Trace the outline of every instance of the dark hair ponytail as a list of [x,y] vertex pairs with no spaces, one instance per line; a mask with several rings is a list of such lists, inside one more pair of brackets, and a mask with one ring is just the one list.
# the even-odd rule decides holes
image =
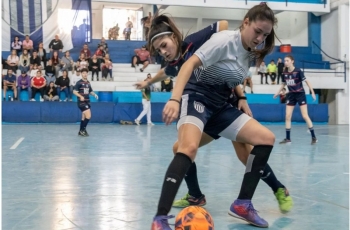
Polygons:
[[180,50],[183,39],[183,38],[182,34],[176,26],[175,24],[170,17],[167,16],[163,14],[162,15],[156,16],[153,18],[149,32],[147,38],[148,36],[148,48],[152,54],[155,54],[156,52],[152,44],[154,40],[154,39],[158,38],[157,35],[161,34],[159,33],[169,32],[169,34],[165,34],[158,37],[160,38],[166,36],[173,35],[176,42],[178,46],[178,50],[179,48]]
[[[274,27],[277,23],[277,19],[274,14],[274,13],[269,6],[268,8],[267,3],[263,2],[258,5],[256,5],[249,10],[246,14],[244,18],[244,19],[248,18],[250,22],[254,22],[258,20],[265,21],[270,21],[273,25]],[[266,55],[272,52],[274,48],[275,44],[275,36],[276,38],[275,32],[273,27],[270,33],[266,38],[264,42],[264,47],[261,49],[252,51],[255,53],[257,60],[259,61],[256,63],[260,64]],[[241,30],[243,27],[243,22],[240,28]]]

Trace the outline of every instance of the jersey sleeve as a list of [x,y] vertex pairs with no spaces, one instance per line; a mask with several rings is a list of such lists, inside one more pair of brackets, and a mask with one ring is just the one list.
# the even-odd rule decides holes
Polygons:
[[172,66],[168,64],[164,69],[165,74],[170,77],[173,78],[177,76],[178,72],[175,67],[176,66]]
[[306,79],[306,78],[303,71],[299,69],[299,75],[300,81],[305,81]]
[[216,33],[196,51],[195,54],[201,60],[203,67],[207,68],[209,66],[217,62],[228,59],[236,60],[237,58],[232,52],[233,47],[228,43],[232,42],[231,40],[232,38],[227,34],[222,32],[220,33]]
[[89,93],[93,92],[93,90],[91,86],[91,84],[89,84]]
[[219,31],[219,22],[216,22],[212,24],[201,30],[186,37],[185,42],[190,43],[192,42],[194,46],[195,47],[199,48],[200,47],[207,41],[211,38],[211,36]]
[[75,84],[74,89],[74,90],[79,92],[80,85],[79,81]]

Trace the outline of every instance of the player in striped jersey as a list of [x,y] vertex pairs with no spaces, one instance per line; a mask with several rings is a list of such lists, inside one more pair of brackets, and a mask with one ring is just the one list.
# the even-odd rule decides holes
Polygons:
[[308,114],[306,97],[304,88],[302,83],[305,82],[308,86],[312,94],[313,99],[316,100],[316,97],[313,89],[309,81],[308,82],[303,72],[298,68],[294,68],[294,60],[293,56],[289,55],[285,57],[285,70],[282,75],[282,84],[278,92],[274,96],[275,99],[281,90],[287,85],[289,92],[287,95],[286,108],[286,138],[279,143],[282,144],[291,143],[291,139],[290,135],[291,129],[291,120],[293,111],[296,104],[298,103],[300,107],[301,114],[308,126],[311,134],[311,144],[317,144],[317,139],[315,135],[312,122]]

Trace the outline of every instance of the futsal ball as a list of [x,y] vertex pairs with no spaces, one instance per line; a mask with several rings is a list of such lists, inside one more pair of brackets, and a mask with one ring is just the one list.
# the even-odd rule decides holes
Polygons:
[[214,230],[214,223],[210,213],[203,208],[198,206],[189,206],[181,211],[177,216],[175,222],[175,230]]

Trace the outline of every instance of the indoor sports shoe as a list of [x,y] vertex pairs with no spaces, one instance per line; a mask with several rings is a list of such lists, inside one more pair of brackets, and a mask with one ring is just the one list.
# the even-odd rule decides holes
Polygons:
[[318,141],[316,137],[313,137],[311,143],[312,144],[316,144]]
[[196,198],[192,196],[187,193],[184,197],[179,200],[174,201],[172,206],[178,208],[184,208],[190,206],[202,206],[206,205],[206,201],[205,196],[203,193],[202,196],[198,198]]
[[289,194],[289,191],[285,188],[279,188],[275,194],[277,200],[279,204],[280,211],[283,213],[286,213],[290,211],[293,206],[293,202],[292,198]]
[[140,121],[136,119],[133,121],[139,126],[140,125]]
[[85,136],[89,136],[88,132],[85,130],[87,129],[83,130],[83,131],[85,135]]
[[280,142],[278,143],[281,144],[287,144],[291,143],[291,140],[289,139],[285,139]]
[[168,220],[169,219],[173,218],[175,217],[171,215],[169,216],[155,216],[153,220],[152,227],[151,225],[151,230],[172,230],[169,225]]
[[257,212],[254,208],[252,202],[251,204],[251,200],[241,200],[237,199],[232,204],[228,213],[230,215],[236,218],[242,219],[255,226],[263,228],[267,228],[268,226],[268,222],[258,216]]
[[84,131],[82,130],[81,129],[78,133],[79,136],[84,136],[85,137],[86,136]]

